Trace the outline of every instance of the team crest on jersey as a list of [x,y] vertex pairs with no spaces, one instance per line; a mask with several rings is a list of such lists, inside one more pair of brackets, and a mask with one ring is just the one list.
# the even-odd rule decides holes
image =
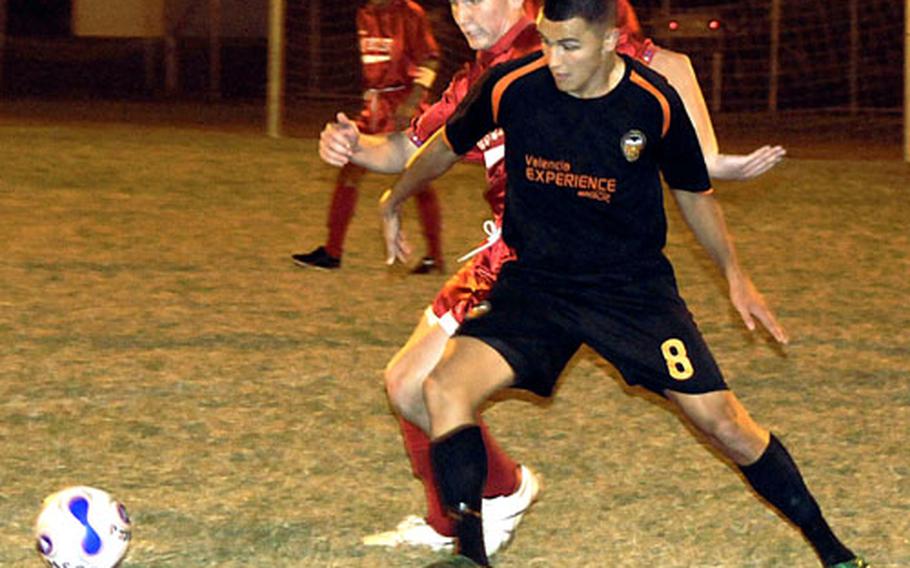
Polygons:
[[644,133],[638,129],[633,129],[624,134],[621,140],[621,148],[624,155],[628,162],[633,162],[637,161],[647,145],[647,139]]

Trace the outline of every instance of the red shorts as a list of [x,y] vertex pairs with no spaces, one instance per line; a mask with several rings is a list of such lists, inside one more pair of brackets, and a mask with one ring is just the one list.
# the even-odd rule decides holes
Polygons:
[[516,258],[515,252],[500,239],[490,246],[472,257],[445,284],[427,310],[427,316],[435,316],[436,321],[450,336],[454,333],[471,310],[486,298],[496,281],[503,264]]
[[[364,105],[355,122],[362,133],[369,134],[379,134],[393,132],[404,128],[396,124],[395,118],[398,107],[405,102],[414,87],[403,87],[396,90],[368,92],[364,97]],[[415,110],[415,116],[420,114],[428,107],[425,99]]]

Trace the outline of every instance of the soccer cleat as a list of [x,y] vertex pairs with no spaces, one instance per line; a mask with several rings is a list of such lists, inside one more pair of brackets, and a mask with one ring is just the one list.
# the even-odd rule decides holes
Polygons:
[[[518,489],[510,495],[483,499],[482,505],[484,544],[487,554],[491,556],[504,549],[514,537],[517,528],[526,512],[536,499],[540,489],[540,483],[535,474],[528,468],[521,465],[521,482]],[[387,547],[408,546],[427,547],[435,551],[454,549],[455,538],[440,534],[422,518],[415,515],[408,515],[394,530],[372,534],[363,538],[363,544],[367,546],[383,546]]]
[[444,268],[443,263],[429,256],[426,256],[422,258],[411,272],[411,274],[418,275],[424,275],[434,273],[442,273]]
[[827,568],[871,568],[871,565],[863,558],[858,556],[853,559],[848,561],[842,562],[828,566]]
[[513,539],[518,526],[521,522],[524,515],[535,501],[540,491],[540,484],[536,475],[526,466],[520,465],[521,481],[518,489],[513,494],[483,500],[482,509],[485,547],[488,554],[492,555],[505,548]]
[[301,253],[291,255],[293,262],[299,266],[317,268],[315,269],[330,270],[340,268],[341,263],[341,259],[330,255],[326,250],[324,246],[321,246],[308,253]]
[[440,534],[422,518],[414,515],[410,515],[397,525],[395,530],[372,534],[363,538],[363,544],[367,546],[384,546],[388,547],[407,546],[427,547],[435,551],[450,550],[454,547],[455,538]]

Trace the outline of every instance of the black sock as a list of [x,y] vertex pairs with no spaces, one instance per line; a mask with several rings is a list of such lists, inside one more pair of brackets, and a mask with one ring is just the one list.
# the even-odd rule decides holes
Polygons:
[[851,560],[856,556],[838,540],[823,517],[820,508],[806,486],[797,466],[785,448],[772,433],[768,447],[754,464],[739,467],[749,483],[757,493],[800,529],[825,566]]
[[449,512],[456,522],[456,533],[459,541],[458,552],[482,566],[489,564],[484,545],[481,515],[482,493],[487,473],[487,461],[486,452],[480,428],[475,425],[469,425],[451,433],[431,445],[431,458],[436,479],[442,500]]

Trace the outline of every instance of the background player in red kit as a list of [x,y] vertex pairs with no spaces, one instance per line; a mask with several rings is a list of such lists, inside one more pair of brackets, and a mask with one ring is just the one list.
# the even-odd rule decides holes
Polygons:
[[[416,112],[426,108],[426,95],[435,80],[439,51],[424,10],[412,0],[369,0],[356,12],[364,89],[364,107],[355,121],[361,132],[373,134],[391,132],[405,127]],[[358,194],[357,184],[365,172],[364,168],[349,163],[342,168],[337,177],[328,215],[328,237],[325,244],[308,253],[292,254],[295,264],[324,269],[336,269],[340,267],[346,233],[350,222],[354,215]],[[414,271],[420,273],[442,270],[441,233],[441,219],[438,198],[432,188],[427,188],[416,201],[427,246],[427,254]]]

